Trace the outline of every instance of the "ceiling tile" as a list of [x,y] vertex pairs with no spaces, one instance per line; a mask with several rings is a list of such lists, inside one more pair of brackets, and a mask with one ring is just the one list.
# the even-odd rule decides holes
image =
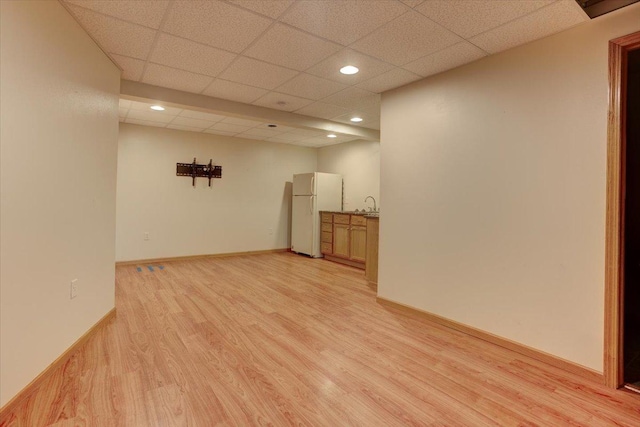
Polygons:
[[171,8],[163,27],[163,31],[213,46],[239,53],[243,50],[273,22],[269,19],[220,1],[202,1],[188,0],[186,1],[176,1]]
[[338,137],[336,138],[331,139],[331,141],[335,142],[340,143],[351,141],[356,139],[360,139],[358,137],[351,135],[338,135]]
[[125,119],[125,123],[135,124],[140,125],[156,127],[160,127],[165,128],[166,124],[165,123],[149,121],[133,119],[129,117]]
[[258,105],[266,107],[290,112],[301,108],[313,102],[310,100],[276,92],[270,92],[252,103]]
[[216,129],[210,128],[203,131],[205,133],[220,135],[227,136],[232,136],[236,134],[238,132],[230,132]]
[[268,92],[268,90],[254,87],[238,83],[220,79],[215,79],[205,90],[202,94],[209,96],[245,103],[251,103]]
[[275,130],[267,129],[261,129],[253,128],[242,132],[240,135],[246,137],[256,137],[265,138],[275,136],[283,133],[283,132]]
[[121,78],[127,80],[138,81],[141,77],[144,67],[145,61],[139,59],[131,58],[111,53],[111,58],[116,61],[119,66],[123,69],[122,73]]
[[352,45],[352,48],[396,65],[402,65],[461,41],[461,38],[418,13],[412,10],[389,23]]
[[202,130],[211,127],[215,122],[191,118],[186,117],[178,116],[171,121],[171,125],[187,126],[192,128],[196,128]]
[[124,1],[85,0],[64,0],[65,2],[80,6],[133,23],[142,25],[156,29],[160,27],[161,22],[169,2],[170,1],[148,0]]
[[263,129],[277,131],[275,132],[282,133],[289,132],[294,130],[297,128],[277,124],[275,128],[268,126],[271,124],[267,122],[260,125],[253,129]]
[[166,109],[162,111],[156,111],[149,109],[153,105],[160,105],[163,103],[161,102],[147,102],[129,101],[130,109],[140,110],[141,111],[150,112],[154,114],[175,116],[181,113],[183,110],[179,108],[169,107],[165,105],[162,106]]
[[129,23],[94,12],[77,6],[69,5],[69,9],[80,23],[92,36],[107,53],[114,53],[135,58],[146,59],[151,49],[156,31],[142,26]]
[[288,11],[281,21],[311,33],[344,45],[350,44],[363,37],[382,25],[399,16],[407,10],[406,6],[394,0],[363,1],[353,0],[343,0],[341,1],[301,1]]
[[380,95],[358,88],[352,87],[346,89],[323,100],[324,102],[334,104],[348,108],[354,109],[364,107],[373,107],[380,104]]
[[[371,115],[355,112],[349,113],[334,117],[332,120],[334,121],[352,125],[355,126],[365,126],[365,124],[375,123],[379,121],[379,116]],[[354,117],[359,117],[363,119],[363,122],[354,123],[349,120]]]
[[321,102],[316,102],[295,111],[298,115],[299,114],[326,119],[330,119],[338,115],[347,113],[349,111],[347,109],[333,104],[329,104]]
[[424,0],[401,0],[404,4],[408,5],[408,6],[413,8],[424,2]]
[[246,126],[243,126],[235,124],[225,123],[219,122],[210,127],[210,129],[220,130],[221,131],[238,133],[250,129]]
[[274,137],[266,138],[265,141],[276,143],[284,143],[291,144],[289,143],[295,142],[287,139],[283,139],[278,136],[276,136]]
[[305,70],[341,49],[340,45],[318,38],[284,25],[280,24],[276,24],[263,35],[249,48],[242,54],[271,63],[302,71]]
[[293,0],[271,0],[267,1],[245,0],[230,0],[228,2],[270,17],[276,19],[295,1]]
[[216,114],[184,109],[180,114],[181,117],[191,118],[196,119],[203,120],[211,122],[216,122],[220,121],[225,118],[225,116]]
[[419,5],[415,10],[464,38],[468,38],[491,29],[532,12],[553,2],[556,0],[512,0],[490,1],[460,0],[428,0]]
[[235,134],[236,139],[237,138],[240,138],[256,140],[265,140],[266,138],[267,137],[248,134],[244,133]]
[[467,41],[465,41],[446,48],[440,51],[417,60],[405,65],[404,68],[425,77],[472,62],[487,55],[485,52]]
[[307,139],[304,141],[305,145],[322,146],[331,145],[335,145],[333,144],[338,143],[337,138],[329,138],[325,136],[321,136],[323,137],[318,137]]
[[575,1],[559,1],[542,9],[472,38],[470,42],[484,50],[490,53],[496,53],[558,32],[590,19]]
[[251,120],[241,118],[233,117],[226,117],[220,122],[222,123],[226,123],[239,125],[248,127],[250,128],[258,126],[263,123],[261,121]]
[[158,86],[196,93],[200,93],[203,89],[211,83],[213,78],[206,76],[155,64],[148,64],[142,80],[142,82]]
[[381,113],[380,110],[380,105],[379,103],[375,105],[365,106],[364,106],[352,109],[350,112],[353,114],[364,115],[371,117],[375,117],[379,118]]
[[216,76],[226,68],[237,55],[199,43],[162,33],[159,37],[149,59],[152,62],[188,71],[211,76]]
[[267,140],[277,140],[277,142],[298,142],[309,138],[300,135],[285,133],[279,135],[267,138]]
[[243,57],[239,57],[231,66],[220,75],[220,78],[232,81],[261,87],[267,89],[273,89],[298,74],[298,72],[249,58]]
[[365,123],[361,123],[360,126],[363,127],[371,129],[380,130],[380,120],[379,118],[375,121]]
[[167,124],[173,120],[175,116],[167,114],[163,114],[162,112],[150,111],[146,111],[130,109],[127,118],[138,120],[150,121],[154,122],[158,122]]
[[416,74],[400,68],[394,69],[357,85],[357,87],[373,92],[378,93],[407,84],[414,81],[421,79],[422,77]]
[[347,87],[346,85],[336,82],[324,79],[304,73],[300,73],[300,74],[277,88],[277,91],[283,93],[315,100],[322,99]]
[[289,134],[293,134],[308,138],[315,137],[319,136],[324,134],[324,132],[319,130],[299,129],[296,129],[291,131],[287,132]]
[[[374,77],[392,69],[393,65],[383,62],[351,49],[346,48],[306,70],[307,73],[333,80],[346,84],[353,85]],[[352,65],[357,67],[361,70],[357,74],[351,75],[345,75],[339,72],[340,68],[346,65]]]
[[167,125],[166,127],[170,129],[186,131],[201,132],[204,130],[201,128],[192,127],[188,126],[181,125],[170,123],[172,124]]

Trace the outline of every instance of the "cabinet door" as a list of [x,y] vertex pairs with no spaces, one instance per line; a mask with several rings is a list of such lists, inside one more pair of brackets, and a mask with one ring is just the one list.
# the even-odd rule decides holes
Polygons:
[[365,262],[366,258],[366,226],[351,226],[350,247],[350,259],[361,262]]
[[349,231],[350,226],[347,224],[334,224],[333,233],[333,255],[345,258],[349,258]]
[[378,251],[379,229],[379,222],[378,218],[369,218],[366,223],[367,231],[367,242],[365,275],[369,282],[377,284],[378,280]]
[[329,255],[331,255],[333,254],[332,243],[328,243],[325,242],[321,243],[321,253]]

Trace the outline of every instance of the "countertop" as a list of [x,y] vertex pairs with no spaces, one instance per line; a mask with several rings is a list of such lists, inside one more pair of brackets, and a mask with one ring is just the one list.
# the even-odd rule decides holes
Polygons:
[[320,211],[323,212],[332,213],[336,214],[357,215],[358,215],[370,218],[379,218],[380,214],[379,212],[355,211]]

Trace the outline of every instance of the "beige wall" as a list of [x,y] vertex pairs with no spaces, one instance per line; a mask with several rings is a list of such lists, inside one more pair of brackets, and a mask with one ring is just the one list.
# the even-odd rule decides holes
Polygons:
[[365,204],[364,199],[371,194],[380,206],[380,143],[376,141],[357,140],[352,142],[343,143],[318,149],[318,172],[336,173],[343,175],[343,210],[352,210],[373,207],[373,203],[370,199]]
[[[114,306],[115,204],[118,115],[119,71],[57,1],[7,2],[1,4],[0,84],[1,88],[0,187],[1,197],[0,222],[0,406],[4,404],[40,373]],[[78,278],[79,295],[70,301],[70,280]]]
[[[291,185],[293,173],[315,172],[317,164],[316,149],[206,134],[124,124],[120,124],[118,167],[116,255],[118,261],[290,248],[290,221]],[[209,189],[207,179],[198,178],[194,189],[191,178],[176,176],[176,162],[192,162],[195,156],[200,164],[212,161],[222,167],[222,178],[213,180]],[[145,231],[149,233],[149,241],[143,239]]]
[[385,209],[381,229],[379,295],[499,335],[602,372],[603,360],[603,314],[608,40],[640,30],[640,3],[561,33],[384,94],[382,99],[381,154],[383,174],[381,189]]

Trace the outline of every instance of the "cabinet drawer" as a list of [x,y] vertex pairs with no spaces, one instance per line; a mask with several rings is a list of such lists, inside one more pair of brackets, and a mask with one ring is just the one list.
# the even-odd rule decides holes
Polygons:
[[332,244],[330,243],[323,243],[325,242],[321,243],[321,252],[325,254],[332,254]]
[[350,215],[342,214],[334,214],[334,216],[333,220],[334,224],[349,224],[350,222]]
[[352,215],[351,218],[351,224],[353,225],[362,226],[366,226],[366,219],[364,216]]
[[326,223],[331,223],[332,221],[332,216],[334,216],[330,213],[321,213],[321,222]]
[[327,232],[332,233],[333,229],[332,228],[332,224],[330,223],[322,223],[321,227],[321,231],[323,232]]
[[332,243],[332,233],[326,232],[322,232],[322,237],[321,242],[326,243]]

